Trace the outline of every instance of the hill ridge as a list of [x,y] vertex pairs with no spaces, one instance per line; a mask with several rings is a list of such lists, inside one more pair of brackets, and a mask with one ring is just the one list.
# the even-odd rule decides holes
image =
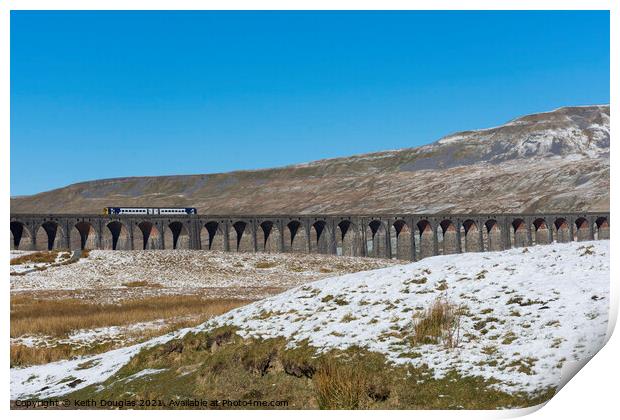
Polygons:
[[552,111],[524,115],[499,126],[476,130],[460,131],[443,137],[432,143],[418,147],[380,151],[343,157],[336,157],[272,168],[203,174],[119,177],[80,182],[39,194],[11,198],[11,211],[35,213],[64,212],[99,212],[104,205],[141,206],[193,206],[203,213],[268,213],[406,212],[433,212],[440,211],[463,212],[535,212],[561,209],[565,211],[608,211],[609,204],[609,105],[559,107]]

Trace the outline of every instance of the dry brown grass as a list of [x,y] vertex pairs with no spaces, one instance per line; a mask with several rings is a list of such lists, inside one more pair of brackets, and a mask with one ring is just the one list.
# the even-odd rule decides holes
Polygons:
[[267,261],[259,261],[254,264],[254,266],[255,268],[262,269],[272,268],[277,266],[278,264],[277,262]]
[[130,281],[132,282],[127,282],[122,284],[123,286],[128,287],[148,287],[159,288],[163,287],[161,284],[157,283],[150,283],[147,281]]
[[366,408],[368,382],[366,377],[367,373],[361,370],[348,368],[341,363],[328,358],[319,368],[313,378],[313,383],[315,387],[315,393],[318,405],[322,409],[355,409]]
[[117,304],[98,304],[88,303],[77,299],[45,300],[36,299],[29,296],[12,296],[11,301],[11,337],[32,334],[40,334],[58,337],[65,336],[72,331],[80,329],[90,329],[107,326],[126,325],[157,319],[167,319],[192,315],[199,315],[208,317],[218,315],[250,302],[238,299],[205,299],[198,296],[162,296],[128,300],[123,301]]
[[11,259],[10,262],[11,265],[31,264],[38,263],[54,263],[58,255],[58,251],[42,251],[25,255]]
[[442,344],[446,347],[451,348],[458,346],[460,338],[460,320],[466,308],[459,307],[442,298],[434,301],[431,307],[426,310],[420,318],[414,320],[413,334],[411,338],[412,345],[431,344]]
[[[11,337],[18,337],[24,335],[44,335],[60,338],[65,337],[74,330],[95,328],[118,325],[127,325],[159,319],[173,320],[162,328],[136,332],[136,336],[128,337],[132,342],[142,341],[181,328],[198,324],[208,319],[250,302],[246,300],[236,299],[207,299],[196,296],[164,296],[122,301],[118,304],[94,304],[75,299],[49,300],[40,300],[27,296],[12,296],[11,301]],[[119,343],[107,342],[85,347],[77,347],[66,344],[33,348],[17,344],[11,345],[11,366],[40,364],[68,358],[79,355],[99,353],[116,347]]]
[[23,345],[16,345],[12,344],[10,347],[10,366],[12,367],[16,366],[35,365],[44,364],[59,360],[67,359],[81,354],[82,349],[74,349],[67,345],[60,345],[48,348],[42,348],[30,347]]

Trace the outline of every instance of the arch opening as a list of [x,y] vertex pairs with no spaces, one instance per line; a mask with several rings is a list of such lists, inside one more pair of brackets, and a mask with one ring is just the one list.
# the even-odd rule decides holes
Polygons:
[[15,221],[10,222],[10,237],[11,235],[10,248],[12,250],[30,250],[34,249],[33,238],[30,231],[26,225],[21,222]]
[[527,226],[524,220],[519,218],[514,220],[511,225],[512,227],[510,234],[511,234],[511,242],[512,246],[517,247],[524,247],[528,246],[528,231]]
[[271,221],[264,221],[259,225],[259,229],[257,231],[257,240],[258,250],[262,252],[273,253],[281,251],[280,246],[280,231],[275,223]]
[[112,221],[107,224],[102,235],[102,248],[108,250],[131,250],[131,246],[129,233],[125,225],[118,221]]
[[373,220],[366,226],[366,255],[370,257],[379,258],[388,258],[387,241],[387,234],[384,223],[378,220]]
[[97,246],[97,233],[95,229],[91,223],[84,221],[79,221],[74,226],[75,235],[71,235],[71,249],[78,249],[82,250],[87,249],[95,249]]
[[134,245],[136,249],[149,250],[157,249],[161,249],[161,234],[158,228],[152,223],[147,221],[143,221],[136,225],[134,231]]
[[173,221],[168,224],[164,232],[164,241],[165,249],[190,249],[190,237],[189,232],[187,228],[182,222],[178,221]]
[[550,237],[551,231],[550,231],[546,221],[542,218],[538,218],[533,221],[531,226],[532,236],[532,245],[543,245],[552,243],[552,238]]
[[298,220],[293,220],[288,223],[284,231],[284,238],[285,252],[302,253],[306,253],[308,250],[308,242],[307,237],[306,230],[302,224]]
[[576,228],[574,234],[574,240],[579,241],[586,241],[591,240],[590,225],[587,219],[580,217],[575,220],[575,226]]
[[557,218],[554,222],[553,226],[555,231],[555,240],[559,243],[564,243],[569,242],[572,240],[571,236],[569,223],[566,219],[562,218]]
[[596,235],[595,239],[608,239],[610,238],[609,229],[609,223],[606,217],[600,217],[596,219],[595,223],[596,231]]
[[485,222],[486,238],[486,249],[489,251],[499,251],[503,250],[501,235],[501,229],[498,222],[494,219],[490,219]]
[[451,254],[458,253],[459,251],[457,237],[457,232],[456,227],[452,221],[447,219],[440,222],[437,229],[438,254],[446,255]]
[[461,228],[461,247],[467,252],[479,252],[483,250],[482,238],[480,234],[480,230],[478,225],[474,220],[468,219],[463,222]]
[[206,250],[211,250],[224,251],[224,235],[221,227],[219,223],[214,221],[211,221],[204,224],[201,229],[200,235],[200,239],[201,249]]
[[336,245],[336,254],[343,256],[357,256],[361,255],[361,248],[359,244],[359,235],[358,228],[355,224],[348,220],[342,220],[337,224]]
[[44,250],[61,249],[67,247],[65,239],[64,231],[59,224],[53,221],[46,221],[36,229],[35,235],[36,241],[36,250]]
[[242,252],[250,252],[254,251],[254,248],[252,240],[252,234],[250,229],[249,224],[244,221],[238,221],[232,224],[233,229],[230,231],[229,236],[230,245],[229,248],[231,251]]
[[433,229],[431,223],[427,220],[420,220],[416,225],[418,231],[418,235],[416,235],[416,243],[417,259],[422,259],[431,256],[435,255],[434,242],[434,235]]
[[320,220],[315,222],[311,225],[310,232],[310,250],[312,253],[325,254],[330,254],[330,249],[331,233],[325,221]]
[[390,228],[391,252],[391,259],[408,260],[412,260],[412,234],[409,225],[403,220],[399,219],[392,224]]

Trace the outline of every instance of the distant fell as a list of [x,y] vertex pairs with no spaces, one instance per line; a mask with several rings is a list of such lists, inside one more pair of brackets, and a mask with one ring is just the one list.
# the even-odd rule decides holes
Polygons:
[[527,115],[497,127],[455,133],[426,146],[330,159],[270,169],[199,175],[118,178],[84,182],[29,196],[12,197],[11,212],[44,213],[101,213],[103,206],[192,206],[203,214],[385,213],[492,212],[609,211],[609,183],[610,109],[608,105],[563,107],[550,112]]

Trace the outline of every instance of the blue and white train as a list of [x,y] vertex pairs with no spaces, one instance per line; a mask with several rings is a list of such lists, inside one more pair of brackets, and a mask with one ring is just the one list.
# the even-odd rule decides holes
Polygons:
[[146,207],[105,207],[103,210],[105,215],[117,215],[121,214],[134,215],[186,215],[197,214],[197,208],[168,208]]

